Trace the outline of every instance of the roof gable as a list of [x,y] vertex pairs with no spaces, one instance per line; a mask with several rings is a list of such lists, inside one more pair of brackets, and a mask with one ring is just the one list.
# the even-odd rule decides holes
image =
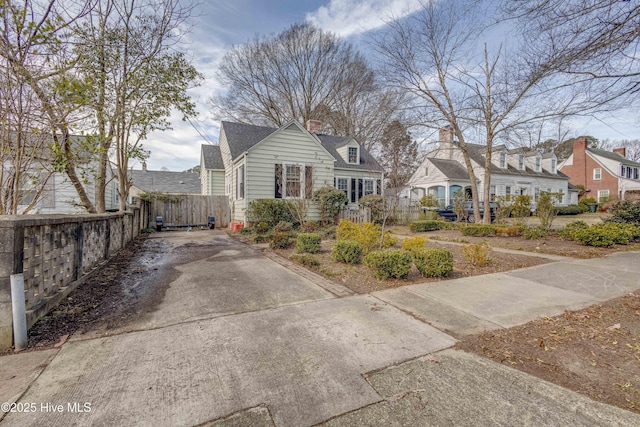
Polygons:
[[201,147],[201,154],[204,161],[204,168],[212,170],[224,170],[224,165],[219,145],[213,145],[203,144]]
[[179,194],[201,194],[201,187],[200,174],[188,172],[155,171],[131,170],[130,175],[133,186],[145,192],[153,192]]
[[619,162],[625,165],[629,165],[637,167],[640,167],[640,163],[631,160],[624,157],[620,154],[616,152],[612,152],[604,150],[591,148],[587,148],[586,151],[594,155],[602,157]]

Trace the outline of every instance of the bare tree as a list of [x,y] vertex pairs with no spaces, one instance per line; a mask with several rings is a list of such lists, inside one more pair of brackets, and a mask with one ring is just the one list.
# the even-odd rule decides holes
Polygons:
[[[505,27],[505,20],[494,26],[489,17],[494,11],[491,2],[476,1],[456,2],[442,2],[430,1],[424,3],[422,10],[406,19],[389,23],[389,30],[377,39],[376,48],[381,54],[387,78],[391,83],[411,94],[414,101],[412,105],[425,122],[451,125],[468,170],[475,217],[479,217],[478,190],[464,130],[471,129],[484,134],[484,182],[483,195],[485,212],[489,212],[493,141],[506,139],[514,132],[529,124],[574,115],[592,113],[602,108],[613,108],[625,91],[610,92],[611,84],[590,79],[567,78],[565,65],[582,52],[576,52],[569,33],[565,33],[563,38],[552,40],[544,36],[537,38],[515,27]],[[494,35],[496,31],[508,33],[509,41],[508,48]],[[491,221],[488,215],[483,221]]]
[[400,187],[406,184],[414,171],[418,163],[418,146],[417,142],[413,140],[406,126],[399,121],[393,121],[386,127],[381,140],[379,158],[380,163],[386,171],[386,178],[390,187],[396,189],[396,193]]
[[226,88],[225,93],[210,99],[214,116],[219,119],[230,119],[260,125],[280,126],[292,119],[305,123],[311,119],[323,121],[323,132],[356,138],[369,149],[380,137],[384,128],[402,100],[397,93],[383,88],[377,83],[375,74],[363,57],[350,44],[333,34],[325,32],[308,24],[297,24],[280,34],[259,38],[231,50],[223,59],[217,76]]

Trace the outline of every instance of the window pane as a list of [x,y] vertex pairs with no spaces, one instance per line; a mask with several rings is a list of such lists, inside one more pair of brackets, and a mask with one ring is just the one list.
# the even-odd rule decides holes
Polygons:
[[300,174],[301,170],[300,166],[294,165],[287,165],[286,172],[286,197],[300,197],[301,191],[301,178]]
[[349,147],[348,152],[348,162],[351,163],[357,163],[357,148],[353,147]]

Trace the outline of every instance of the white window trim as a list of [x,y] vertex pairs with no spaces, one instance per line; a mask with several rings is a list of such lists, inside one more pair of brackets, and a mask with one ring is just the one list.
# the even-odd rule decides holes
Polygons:
[[225,174],[225,195],[231,195],[231,189],[232,185],[231,181],[231,172],[229,172]]
[[[350,164],[359,164],[360,154],[360,152],[359,147],[348,146],[347,149],[347,163]],[[350,159],[349,152],[351,149],[355,149],[356,151],[356,160],[355,162],[351,162]]]
[[503,169],[505,169],[507,166],[507,158],[506,153],[500,153],[499,158],[499,167]]
[[536,168],[536,172],[541,172],[542,168],[542,157],[540,156],[536,156],[535,164]]
[[368,195],[366,192],[366,183],[368,182],[372,182],[372,192],[370,193],[369,194],[376,194],[376,180],[371,178],[363,178],[363,187],[362,191],[363,197],[367,195]]
[[555,174],[556,172],[557,174],[557,159],[551,159],[551,172]]
[[[241,163],[235,167],[234,173],[235,179],[236,177],[235,184],[235,188],[236,190],[235,195],[237,195],[236,201],[237,200],[243,200],[246,196],[246,168],[245,163]],[[240,196],[240,181],[238,178],[238,171],[244,166],[243,170],[242,179],[243,187],[242,196]]]
[[610,197],[610,191],[607,189],[603,190],[598,190],[598,200],[597,198],[598,204],[604,198],[606,198]]
[[600,168],[594,168],[593,171],[593,180],[601,180],[602,178],[602,169]]
[[[305,191],[305,177],[306,165],[303,163],[282,163],[282,199],[304,199],[306,194]],[[287,166],[296,166],[300,168],[300,193],[298,197],[288,196],[286,187],[287,179]]]
[[518,169],[521,170],[525,170],[525,164],[524,155],[522,154],[521,153],[518,157]]

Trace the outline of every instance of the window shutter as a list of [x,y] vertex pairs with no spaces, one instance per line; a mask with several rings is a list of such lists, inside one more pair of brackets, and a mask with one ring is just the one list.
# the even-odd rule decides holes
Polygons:
[[382,194],[382,190],[381,181],[379,178],[376,182],[376,193],[377,195],[381,195]]
[[305,198],[307,199],[311,199],[313,194],[313,183],[312,166],[305,166]]
[[281,164],[275,164],[275,192],[274,197],[277,198],[282,198],[283,170],[283,165]]
[[358,182],[358,199],[362,198],[363,196],[363,179],[359,179]]
[[356,201],[356,194],[357,196],[356,189],[356,179],[352,178],[351,181],[351,203],[355,203]]

